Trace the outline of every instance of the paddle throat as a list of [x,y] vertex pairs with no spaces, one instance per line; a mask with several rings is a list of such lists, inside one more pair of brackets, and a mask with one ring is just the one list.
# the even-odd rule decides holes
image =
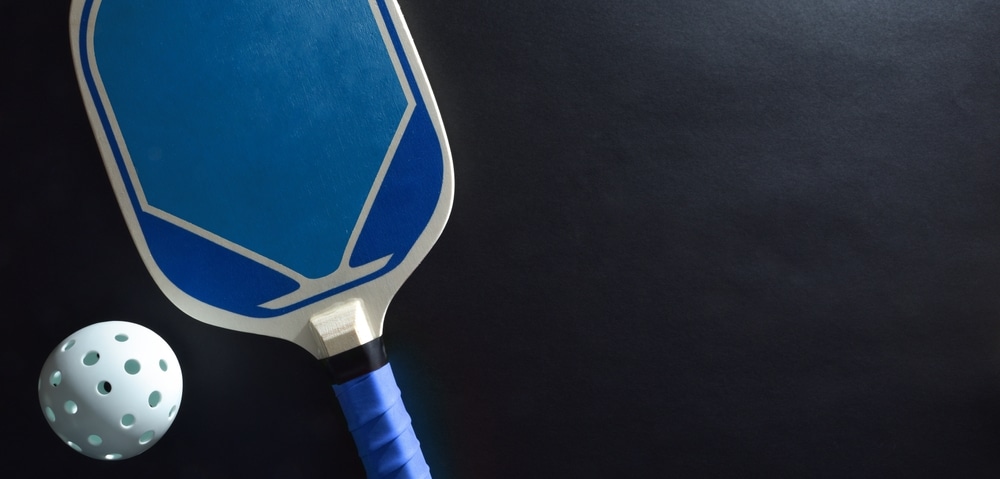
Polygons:
[[379,369],[388,362],[381,337],[376,337],[361,300],[355,299],[334,306],[325,312],[312,317],[309,324],[315,339],[321,344],[327,358],[324,362],[332,375],[334,384],[341,384]]

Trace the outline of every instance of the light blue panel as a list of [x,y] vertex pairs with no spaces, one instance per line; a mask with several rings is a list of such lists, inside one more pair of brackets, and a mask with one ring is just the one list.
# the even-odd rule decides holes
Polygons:
[[406,107],[406,98],[367,1],[253,0],[230,2],[179,0],[104,0],[97,14],[94,52],[107,94],[149,204],[284,265],[307,277],[320,277],[335,271]]

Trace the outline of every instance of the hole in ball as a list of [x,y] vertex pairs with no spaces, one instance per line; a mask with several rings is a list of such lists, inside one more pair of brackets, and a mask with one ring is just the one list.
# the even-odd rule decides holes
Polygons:
[[110,393],[112,389],[111,384],[107,381],[102,381],[98,383],[97,391],[102,395],[106,395]]
[[148,403],[151,408],[155,408],[161,401],[162,397],[161,393],[158,391],[153,391],[149,396]]
[[138,374],[141,368],[140,362],[134,359],[130,359],[124,363],[124,369],[128,374],[133,375]]
[[87,366],[93,366],[98,362],[100,358],[100,354],[96,351],[90,351],[84,356],[83,360],[83,364]]
[[144,445],[150,442],[153,438],[155,434],[156,433],[152,430],[148,430],[141,435],[139,439],[139,444]]
[[61,350],[64,352],[68,350],[74,346],[76,342],[75,340],[71,339],[64,344]]
[[87,440],[91,445],[95,446],[99,446],[103,443],[103,439],[100,436],[96,435],[90,435]]
[[128,428],[134,425],[135,423],[135,419],[134,415],[130,414],[125,414],[121,419],[121,425],[126,428]]
[[53,387],[59,386],[61,382],[61,378],[62,376],[61,371],[57,370],[50,375],[49,382]]
[[78,412],[78,408],[77,404],[73,401],[71,400],[67,400],[64,404],[64,409],[67,413],[71,414],[75,414]]
[[124,342],[128,340],[130,338],[125,334],[119,334],[115,336],[115,340],[119,342]]

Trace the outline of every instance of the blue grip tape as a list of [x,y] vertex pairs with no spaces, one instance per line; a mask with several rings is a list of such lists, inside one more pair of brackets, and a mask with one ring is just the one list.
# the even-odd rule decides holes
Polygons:
[[421,451],[411,423],[411,419],[403,405],[400,391],[395,381],[390,365],[386,364],[377,370],[339,385],[332,385],[342,408],[369,478],[388,479],[430,478],[429,468]]

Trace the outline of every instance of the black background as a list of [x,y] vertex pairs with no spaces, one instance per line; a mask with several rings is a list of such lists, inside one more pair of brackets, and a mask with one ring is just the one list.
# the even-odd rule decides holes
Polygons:
[[[437,478],[606,477],[996,477],[1000,474],[1000,5],[993,1],[585,0],[552,3],[529,0],[405,0],[401,4],[437,97],[451,143],[456,171],[455,208],[442,238],[390,306],[384,337],[428,463]],[[68,47],[68,0],[2,0],[0,11],[2,175],[0,261],[3,282],[2,425],[0,472],[7,477],[363,477],[360,461],[321,366],[291,343],[213,328],[182,315],[160,294],[138,258],[115,202],[83,108]],[[60,444],[39,411],[35,383],[44,359],[60,340],[84,325],[111,319],[132,320],[156,330],[174,347],[185,371],[185,401],[171,430],[146,454],[117,464],[91,460]]]

